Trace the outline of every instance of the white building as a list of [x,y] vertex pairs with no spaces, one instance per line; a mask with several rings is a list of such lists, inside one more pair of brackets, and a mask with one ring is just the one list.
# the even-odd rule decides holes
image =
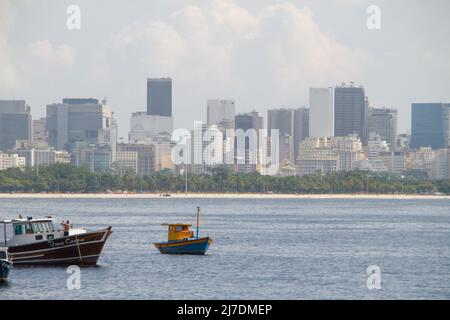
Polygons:
[[436,150],[435,154],[435,158],[433,159],[431,163],[430,178],[434,180],[445,180],[450,179],[450,149],[446,148],[448,149],[444,149]]
[[26,163],[26,159],[16,154],[9,154],[1,152],[0,153],[0,171],[5,170],[11,168],[25,168]]
[[314,138],[333,137],[334,135],[334,105],[333,88],[310,88],[310,103],[309,126],[309,136]]
[[362,149],[362,144],[359,138],[354,135],[345,137],[306,138],[300,145],[300,151],[298,159],[299,175],[308,175],[316,173],[318,171],[327,173],[337,171],[344,171],[346,172],[354,170],[354,164],[366,158]]
[[130,143],[139,143],[137,142],[151,143],[151,141],[161,135],[171,135],[173,131],[173,118],[164,116],[154,115],[149,115],[144,112],[137,112],[132,114],[131,119],[129,138]]
[[230,129],[234,128],[235,112],[235,100],[207,100],[207,125],[218,125],[226,129]]

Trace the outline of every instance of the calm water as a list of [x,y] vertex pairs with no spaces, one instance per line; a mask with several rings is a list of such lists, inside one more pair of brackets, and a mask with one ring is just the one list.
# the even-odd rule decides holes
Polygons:
[[[82,269],[81,290],[68,290],[66,268],[15,268],[11,274],[9,284],[0,287],[0,299],[352,299],[450,299],[450,200],[281,200],[178,199],[157,199],[73,200],[0,199],[0,219],[19,215],[51,215],[61,219],[66,218],[77,225],[93,229],[112,225],[114,231],[105,248],[99,267]],[[203,235],[209,234],[215,241],[206,256],[174,256],[162,255],[152,246],[153,242],[165,239],[166,231],[160,224],[166,222],[194,222],[196,205],[202,207]],[[381,290],[369,291],[366,285],[368,265],[378,265],[381,269]]]

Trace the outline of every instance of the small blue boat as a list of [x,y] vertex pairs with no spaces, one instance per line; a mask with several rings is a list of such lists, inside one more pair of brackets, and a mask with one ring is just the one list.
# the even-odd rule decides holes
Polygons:
[[200,209],[198,206],[197,211],[197,221],[196,236],[194,237],[193,231],[189,230],[192,225],[188,224],[162,224],[168,227],[168,241],[164,242],[154,243],[155,247],[163,254],[178,254],[201,255],[205,254],[212,242],[211,238],[207,237],[199,238],[199,221]]
[[9,261],[7,248],[0,248],[0,283],[6,282],[8,278],[9,273],[13,266],[13,264],[10,260]]

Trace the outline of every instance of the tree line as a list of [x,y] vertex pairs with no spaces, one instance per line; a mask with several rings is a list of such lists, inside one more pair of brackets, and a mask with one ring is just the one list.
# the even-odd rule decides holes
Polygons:
[[[287,177],[275,176],[262,176],[257,173],[244,174],[240,173],[233,173],[223,168],[215,168],[209,174],[201,175],[188,175],[187,180],[188,192],[206,193],[210,192],[225,193],[268,193],[301,194],[366,194],[433,194],[437,193],[450,194],[450,180],[440,181],[432,181],[427,179],[423,172],[407,172],[402,176],[390,173],[377,174],[359,171],[347,172],[339,172],[328,174],[318,174],[307,176],[291,176]],[[5,193],[91,193],[114,192],[151,192],[155,193],[184,192],[186,184],[186,177],[167,171],[157,172],[147,177],[140,177],[132,173],[118,175],[113,172],[97,173],[82,167],[77,167],[65,164],[39,167],[39,170],[33,169],[22,170],[15,168],[0,171],[0,192]]]

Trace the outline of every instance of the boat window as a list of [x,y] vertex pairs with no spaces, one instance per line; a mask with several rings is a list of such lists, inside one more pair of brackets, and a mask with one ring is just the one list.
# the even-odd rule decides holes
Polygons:
[[14,231],[15,235],[20,235],[24,234],[24,225],[20,224],[15,224],[14,227]]
[[31,224],[30,225],[29,223],[25,225],[25,233],[28,234],[33,234],[33,230]]
[[7,260],[7,255],[5,251],[0,251],[0,259]]
[[183,227],[181,226],[176,226],[176,230],[177,232],[181,231]]
[[54,227],[52,223],[53,222],[47,222],[47,224],[49,232],[54,232]]
[[33,223],[33,228],[35,233],[42,233],[43,231],[43,227],[41,223]]

